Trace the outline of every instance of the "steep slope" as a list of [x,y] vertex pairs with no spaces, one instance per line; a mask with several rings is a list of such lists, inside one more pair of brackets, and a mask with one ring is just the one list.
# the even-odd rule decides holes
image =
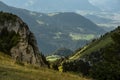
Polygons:
[[115,29],[115,30],[110,32],[109,34],[109,32],[104,35],[99,38],[101,39],[94,39],[90,42],[92,43],[90,43],[79,50],[76,51],[75,55],[71,56],[70,59],[77,59],[87,56],[93,52],[95,52],[101,49],[102,48],[106,48],[104,47],[109,46],[114,43],[113,38],[112,40],[112,35],[118,30],[120,29]]
[[119,43],[120,39],[120,27],[118,27],[118,28],[110,32],[105,34],[106,35],[101,36],[101,38],[93,40],[92,42],[80,49],[76,50],[75,54],[73,56],[69,57],[69,59],[64,61],[63,63],[62,61],[62,64],[63,70],[68,71],[72,71],[80,73],[80,72],[84,74],[85,75],[89,75],[98,80],[104,80],[102,79],[108,80],[106,79],[110,80],[108,79],[114,80],[118,80],[120,79],[119,74],[120,76],[120,67],[119,69],[120,61],[120,41]]
[[32,12],[27,10],[11,7],[6,5],[1,2],[0,5],[0,10],[3,11],[10,12],[16,14],[24,20],[30,27],[30,28],[35,35],[37,39],[38,43],[38,45],[43,53],[47,53],[47,54],[52,52],[62,47],[66,47],[72,49],[70,50],[75,50],[75,49],[80,47],[83,46],[87,42],[95,37],[100,35],[100,34],[104,33],[104,30],[103,30],[99,27],[89,20],[80,15],[79,15],[75,13],[70,12],[60,13],[50,13],[46,14],[42,13]]
[[90,54],[92,52],[99,50],[101,48],[103,48],[113,43],[112,38],[110,36],[112,35],[107,35],[105,36],[101,39],[98,40],[94,39],[96,40],[92,40],[94,41],[89,44],[83,47],[82,49],[78,50],[78,52],[75,52],[77,53],[73,56],[69,58],[72,59],[77,59],[84,56],[85,54],[85,56]]
[[16,61],[21,62],[25,62],[31,64],[42,66],[45,66],[46,64],[44,56],[41,54],[37,46],[37,43],[33,34],[29,29],[27,25],[18,17],[15,15],[7,13],[0,12],[0,51],[7,53],[9,55],[15,59]]
[[97,39],[93,39],[90,43],[79,49],[75,51],[74,55],[70,56],[69,59],[70,60],[84,59],[84,58],[88,56],[93,52],[99,51],[101,49],[107,47],[105,46],[109,46],[114,43],[114,42],[111,36],[115,33],[113,32],[117,32],[115,31],[119,29],[116,29],[116,30],[109,32]]

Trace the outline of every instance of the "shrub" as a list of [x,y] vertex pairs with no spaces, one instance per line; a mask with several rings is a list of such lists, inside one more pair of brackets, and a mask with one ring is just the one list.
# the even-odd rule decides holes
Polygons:
[[[10,49],[18,43],[19,39],[19,34],[17,34],[13,31],[10,31],[10,32],[6,29],[8,28],[3,28],[0,34],[0,51],[5,52],[6,53],[10,53]],[[9,54],[9,55],[10,55],[11,54]]]
[[84,75],[88,75],[89,70],[90,68],[89,63],[85,62],[81,60],[76,60],[72,62],[64,62],[62,65],[63,67],[63,71],[69,71],[73,72],[82,73]]

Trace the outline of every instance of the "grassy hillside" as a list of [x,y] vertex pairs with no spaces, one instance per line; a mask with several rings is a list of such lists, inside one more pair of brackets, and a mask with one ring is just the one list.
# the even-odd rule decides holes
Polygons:
[[84,57],[90,54],[91,53],[96,51],[102,48],[104,48],[111,45],[113,42],[114,44],[113,38],[112,40],[112,35],[115,33],[119,33],[120,29],[120,27],[119,27],[114,30],[110,32],[109,32],[97,39],[95,39],[87,45],[80,49],[76,50],[75,54],[68,59],[76,59]]
[[100,49],[110,45],[110,44],[114,43],[114,42],[111,37],[111,35],[114,33],[112,32],[108,34],[107,32],[103,37],[102,35],[100,39],[96,39],[92,41],[92,42],[85,46],[81,49],[77,51],[76,51],[75,55],[72,56],[68,59],[72,60],[76,60],[76,59],[84,57],[90,54],[91,53],[96,51]]
[[10,56],[3,54],[5,53],[0,52],[0,80],[91,80],[89,79],[85,79],[87,78],[80,77],[76,75],[68,73],[63,73],[52,70],[46,68],[42,68],[34,67],[31,65],[23,64],[25,65],[21,64],[21,65],[14,62],[16,61],[12,60]]
[[120,62],[120,25],[118,28],[108,33],[107,33],[103,36],[102,36],[98,39],[93,40],[92,42],[80,49],[76,50],[75,54],[73,56],[69,57],[69,59],[63,62],[62,65],[63,71],[71,71],[81,73],[85,75],[89,75],[90,76],[96,80],[120,80],[120,66],[119,68]]

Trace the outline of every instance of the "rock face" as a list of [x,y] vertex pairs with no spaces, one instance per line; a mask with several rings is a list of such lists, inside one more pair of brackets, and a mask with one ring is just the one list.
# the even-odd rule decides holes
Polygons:
[[37,46],[37,43],[33,34],[29,29],[28,27],[21,19],[14,15],[6,13],[1,12],[0,15],[1,13],[0,17],[2,18],[0,21],[0,32],[2,35],[2,29],[6,28],[7,31],[5,32],[9,32],[8,33],[12,31],[12,32],[16,32],[14,33],[19,35],[19,37],[18,41],[16,45],[12,46],[8,52],[10,52],[10,55],[16,60],[22,62],[24,62],[37,65],[44,66],[46,65],[46,61],[44,57],[40,52]]

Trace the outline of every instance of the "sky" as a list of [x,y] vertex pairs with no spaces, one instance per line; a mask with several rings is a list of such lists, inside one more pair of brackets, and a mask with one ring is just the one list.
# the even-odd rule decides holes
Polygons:
[[[63,11],[61,10],[66,11],[68,11],[66,10],[71,11],[69,10],[74,11],[82,8],[79,7],[85,7],[85,9],[89,9],[90,5],[96,7],[96,9],[98,8],[104,10],[113,10],[117,9],[118,10],[119,8],[120,0],[0,0],[1,1],[7,4],[8,5],[20,8],[22,8],[30,10],[39,12],[52,11],[58,11],[56,10],[60,11],[58,10]],[[89,6],[88,4],[89,2]],[[78,7],[80,8],[77,8]]]
[[113,9],[118,10],[119,7],[120,9],[120,0],[89,0],[89,2],[95,6],[96,6],[104,10],[105,8],[105,10],[109,10]]

